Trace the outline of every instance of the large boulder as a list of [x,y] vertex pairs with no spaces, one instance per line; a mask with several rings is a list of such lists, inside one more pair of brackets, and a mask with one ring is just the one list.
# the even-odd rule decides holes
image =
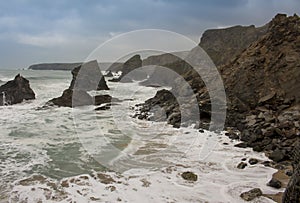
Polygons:
[[0,87],[0,91],[1,95],[0,100],[0,106],[5,105],[10,105],[20,103],[24,100],[30,100],[35,99],[35,94],[31,88],[28,80],[20,75],[19,73],[12,81],[9,81]]
[[249,45],[257,40],[267,32],[268,25],[261,27],[256,28],[254,25],[246,26],[241,26],[240,25],[222,29],[211,29],[204,32],[201,39],[199,46],[204,49],[211,58],[217,67],[218,66],[223,65],[234,59],[237,56],[245,49],[249,47]]

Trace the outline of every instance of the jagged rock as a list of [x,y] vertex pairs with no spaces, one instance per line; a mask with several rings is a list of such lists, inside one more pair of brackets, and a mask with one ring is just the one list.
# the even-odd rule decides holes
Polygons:
[[20,75],[21,74],[19,74],[15,76],[14,80],[8,82],[1,86],[0,87],[0,91],[1,95],[0,100],[0,106],[5,105],[10,105],[20,103],[24,100],[30,100],[35,99],[35,94],[31,88],[28,80]]
[[262,196],[263,193],[262,193],[261,189],[257,188],[253,188],[255,189],[252,189],[246,192],[244,192],[239,196],[246,201],[251,201],[258,197]]
[[112,99],[113,98],[109,95],[98,95],[94,97],[95,103],[93,104],[98,105],[100,105],[106,103],[111,103]]
[[[280,14],[273,18],[271,22],[264,26],[264,33],[258,36],[242,50],[224,64],[220,63],[218,69],[222,77],[225,87],[227,99],[227,111],[226,126],[233,127],[237,127],[241,132],[241,140],[245,142],[245,146],[251,147],[258,151],[267,151],[274,161],[282,161],[290,158],[289,152],[294,145],[291,141],[295,142],[300,139],[299,118],[300,120],[300,85],[299,81],[300,75],[300,45],[300,31],[299,26],[300,22],[300,18],[296,15],[290,17]],[[199,104],[200,118],[205,118],[205,120],[201,120],[198,126],[202,127],[206,124],[210,122],[211,102],[209,93],[203,81],[196,71],[186,63],[180,61],[173,64],[178,70],[182,70],[181,75],[193,90]],[[159,101],[159,105],[163,107],[166,111],[167,118],[175,113],[179,112],[179,107],[171,108],[178,98],[175,99],[166,97],[162,94],[155,96],[155,100],[149,101]],[[187,88],[180,83],[176,83],[172,90],[177,90],[184,95]],[[223,53],[226,59],[226,41],[224,47],[212,46],[218,51],[218,55]],[[245,43],[238,40],[244,37],[233,38],[227,42],[232,44]],[[144,116],[152,109],[150,103],[145,103]],[[186,109],[193,107],[188,102],[185,106]],[[204,72],[204,75],[210,77],[209,73]],[[222,61],[223,56],[217,60]],[[230,44],[228,49],[233,49]],[[255,28],[249,28],[249,30],[255,30]],[[189,102],[192,98],[186,98]],[[284,123],[286,127],[281,127]],[[223,44],[218,41],[216,43]],[[191,118],[195,116],[191,114]]]
[[223,29],[214,29],[205,31],[201,39],[200,46],[204,49],[214,62],[217,66],[225,64],[237,56],[252,43],[264,35],[267,30],[267,25],[262,27],[257,28],[253,25],[249,26],[236,26]]
[[94,105],[92,104],[100,105],[100,103],[107,103],[103,101],[107,101],[110,102],[111,98],[109,95],[103,95],[97,96],[93,98],[86,92],[92,90],[107,90],[109,89],[98,65],[97,61],[94,60],[83,64],[73,69],[72,72],[73,77],[70,85],[68,89],[63,92],[62,96],[53,99],[48,102],[47,101],[47,105],[54,105],[68,107],[72,107],[88,105]]
[[73,69],[72,72],[73,77],[70,85],[69,89],[78,89],[86,91],[95,90],[109,90],[104,77],[103,76],[96,60],[95,60],[83,64]]
[[[114,78],[108,81],[115,82],[131,82],[133,81],[131,80],[136,78],[131,78],[126,74],[128,74],[132,71],[140,67],[142,67],[142,61],[140,55],[134,55],[134,56],[127,60],[123,65],[121,70],[122,72],[121,76],[117,77],[119,78]],[[143,74],[142,78],[146,78],[146,75]],[[139,77],[136,71],[136,74],[133,76]]]
[[54,104],[54,105],[66,107],[72,107],[88,105],[92,105],[93,103],[93,98],[86,92],[82,90],[80,90],[66,89],[60,97],[52,99],[47,103],[50,105]]
[[280,181],[274,178],[272,178],[267,184],[267,186],[269,186],[277,189],[281,188],[282,184]]

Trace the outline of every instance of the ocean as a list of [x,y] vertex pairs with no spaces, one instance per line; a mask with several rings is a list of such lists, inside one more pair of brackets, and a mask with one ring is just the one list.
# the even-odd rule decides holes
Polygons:
[[[147,99],[153,97],[159,88],[139,86],[137,82],[131,83],[116,83],[108,82],[109,91],[93,91],[89,94],[108,94],[122,101],[113,105],[110,110],[100,111],[94,111],[95,106],[87,106],[74,109],[63,107],[55,107],[41,108],[47,101],[62,94],[63,90],[68,87],[72,78],[71,73],[67,71],[0,70],[0,86],[19,73],[30,81],[31,87],[36,94],[37,99],[10,106],[0,106],[0,202],[231,202],[243,202],[239,195],[244,191],[257,187],[261,188],[264,193],[273,194],[282,191],[265,186],[276,170],[265,166],[261,164],[249,165],[244,169],[237,169],[237,165],[245,158],[245,162],[251,158],[255,158],[264,161],[268,160],[264,154],[251,150],[232,147],[239,141],[233,141],[226,137],[223,132],[217,133],[206,131],[202,133],[197,130],[193,126],[177,129],[162,122],[154,122],[133,118],[135,104],[142,103]],[[203,159],[200,153],[203,147],[212,136],[216,143],[211,149],[209,156]],[[188,171],[197,175],[197,181],[187,181],[182,178],[181,174]],[[274,202],[266,197],[260,197],[254,202]]]

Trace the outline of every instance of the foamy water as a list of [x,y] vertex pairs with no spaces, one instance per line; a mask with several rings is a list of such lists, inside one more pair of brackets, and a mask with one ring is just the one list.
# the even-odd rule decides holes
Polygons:
[[[60,71],[23,71],[20,73],[30,80],[31,87],[35,91],[37,99],[12,106],[0,107],[1,114],[0,149],[0,201],[5,202],[177,202],[243,202],[239,196],[241,192],[257,187],[261,188],[265,193],[276,193],[280,191],[266,186],[275,170],[264,166],[260,164],[249,166],[242,170],[235,168],[242,159],[256,158],[262,161],[268,159],[261,153],[254,152],[250,149],[241,149],[232,147],[237,143],[230,140],[222,134],[217,134],[207,131],[201,133],[191,127],[187,128],[175,129],[165,124],[138,120],[131,117],[133,113],[133,106],[155,95],[157,89],[147,87],[141,87],[136,83],[123,84],[113,83],[108,83],[111,90],[98,93],[108,93],[124,102],[113,105],[111,110],[95,112],[91,106],[76,109],[64,108],[53,108],[36,110],[53,97],[60,96],[63,90],[68,87],[71,79],[71,73]],[[202,147],[213,137],[216,141],[216,145],[205,160],[201,155]],[[182,179],[181,172],[191,171],[198,175],[197,182],[190,182]],[[11,71],[0,71],[0,84],[14,77],[17,72]],[[274,202],[264,197],[261,197],[252,202]]]

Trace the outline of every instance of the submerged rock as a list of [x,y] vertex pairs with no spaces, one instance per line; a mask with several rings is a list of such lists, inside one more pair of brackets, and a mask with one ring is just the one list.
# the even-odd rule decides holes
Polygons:
[[197,181],[198,177],[195,173],[191,172],[187,171],[189,172],[183,172],[181,175],[183,179],[190,181]]
[[15,76],[14,80],[10,81],[9,81],[0,87],[0,94],[1,92],[0,99],[0,106],[5,105],[10,105],[20,103],[24,100],[30,100],[35,99],[35,94],[31,88],[28,80],[20,75],[21,74],[19,74]]
[[244,192],[239,196],[246,201],[251,201],[258,197],[262,196],[263,193],[262,193],[261,189],[257,188],[253,188],[255,189],[252,189],[246,192]]

